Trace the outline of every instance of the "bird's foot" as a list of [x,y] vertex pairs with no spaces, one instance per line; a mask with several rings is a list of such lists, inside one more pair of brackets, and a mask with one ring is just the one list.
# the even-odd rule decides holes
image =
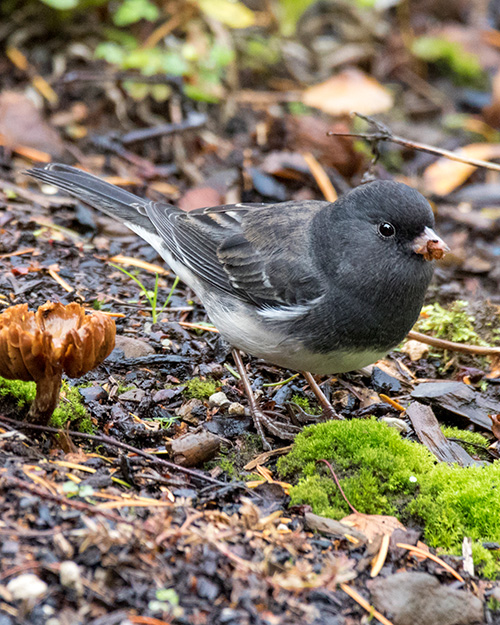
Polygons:
[[260,438],[261,438],[264,449],[267,451],[273,449],[266,437],[265,432],[282,439],[289,440],[293,440],[300,431],[300,427],[282,421],[282,415],[276,412],[266,411],[262,411],[258,406],[251,408],[251,412],[255,427]]

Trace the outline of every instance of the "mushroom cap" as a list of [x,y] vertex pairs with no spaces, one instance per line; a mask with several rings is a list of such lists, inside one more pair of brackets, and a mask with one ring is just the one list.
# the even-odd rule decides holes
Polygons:
[[99,312],[86,315],[83,307],[76,303],[65,305],[48,302],[38,308],[36,313],[29,311],[26,304],[10,307],[0,314],[0,376],[9,379],[17,379],[27,381],[35,381],[57,371],[66,373],[70,377],[80,377],[101,363],[114,349],[116,329],[113,319]]

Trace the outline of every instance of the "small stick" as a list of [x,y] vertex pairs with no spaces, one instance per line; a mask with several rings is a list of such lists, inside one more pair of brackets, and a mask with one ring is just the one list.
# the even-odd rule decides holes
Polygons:
[[326,134],[329,136],[342,136],[362,138],[372,144],[376,144],[382,141],[389,141],[411,149],[419,150],[447,158],[451,160],[496,171],[500,171],[500,164],[493,163],[478,159],[462,156],[458,153],[447,150],[422,143],[416,142],[394,134],[387,126],[369,117],[356,112],[352,114],[368,122],[376,131],[372,133],[347,133],[330,131]]
[[117,447],[145,458],[170,470],[181,472],[194,478],[203,480],[215,485],[225,487],[227,484],[211,477],[197,470],[181,466],[158,457],[153,454],[144,451],[105,435],[96,435],[90,434],[47,426],[43,426],[19,421],[0,415],[0,422],[5,422],[17,428],[22,428],[48,432],[57,434],[63,432],[67,435],[73,437],[78,437],[99,442]]
[[340,583],[339,587],[355,601],[363,608],[368,612],[370,616],[378,620],[383,625],[392,625],[394,624],[383,615],[379,612],[365,599],[353,588],[345,583]]
[[410,331],[407,336],[411,339],[416,340],[422,343],[441,349],[463,353],[487,356],[500,355],[500,347],[483,346],[458,343],[425,335],[419,332],[414,331]]

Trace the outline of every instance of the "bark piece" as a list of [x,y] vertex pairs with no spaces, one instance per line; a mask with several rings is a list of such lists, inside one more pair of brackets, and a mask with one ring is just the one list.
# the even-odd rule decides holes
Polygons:
[[406,413],[410,419],[417,435],[419,439],[436,457],[440,462],[457,463],[461,466],[469,466],[479,464],[457,443],[449,440],[445,437],[440,428],[437,420],[431,407],[418,402],[414,402],[407,408]]

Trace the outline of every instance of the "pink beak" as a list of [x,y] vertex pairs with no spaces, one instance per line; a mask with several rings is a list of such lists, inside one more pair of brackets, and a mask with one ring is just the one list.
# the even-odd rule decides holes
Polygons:
[[424,258],[424,259],[429,261],[442,259],[443,255],[450,250],[446,243],[429,227],[425,227],[423,233],[414,239],[412,246],[413,250],[416,254],[421,254]]

